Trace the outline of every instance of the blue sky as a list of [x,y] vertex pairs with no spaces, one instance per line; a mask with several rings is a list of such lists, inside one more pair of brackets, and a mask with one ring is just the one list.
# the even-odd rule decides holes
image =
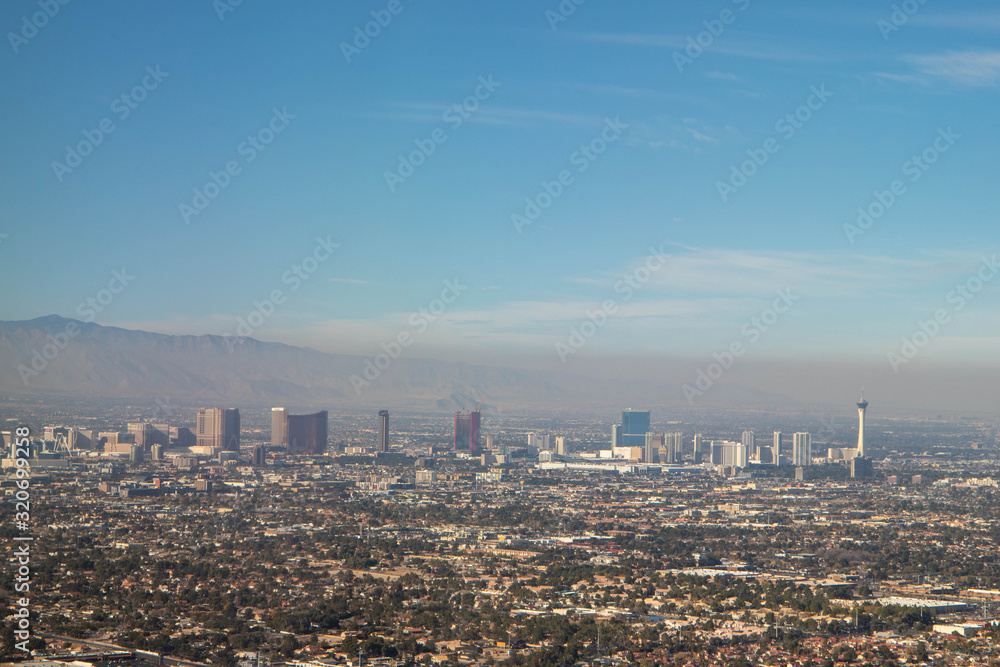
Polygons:
[[[748,348],[747,356],[763,359],[883,360],[937,310],[995,253],[1000,11],[990,3],[928,1],[890,33],[892,2],[766,3],[750,0],[687,3],[586,1],[552,28],[559,2],[460,3],[401,0],[388,24],[347,62],[342,47],[391,3],[269,3],[247,0],[223,13],[212,2],[141,3],[69,2],[26,39],[11,38],[40,5],[19,0],[1,5],[0,196],[0,319],[17,320],[55,313],[71,317],[123,267],[136,278],[97,316],[96,322],[170,333],[229,333],[277,288],[285,299],[253,332],[253,337],[365,355],[412,326],[411,314],[431,305],[449,279],[467,287],[406,351],[411,356],[572,368],[579,359],[623,354],[704,359],[746,337],[741,328],[788,288],[800,299]],[[913,363],[975,363],[997,349],[999,279],[954,312]],[[564,367],[554,349],[609,298],[616,310]],[[882,217],[850,242],[844,228],[898,179],[905,188]],[[565,170],[572,180],[520,234],[511,219]],[[446,138],[405,181],[390,189],[385,174],[435,133]],[[295,291],[282,276],[313,253],[319,236],[340,245]],[[180,209],[231,161],[239,170],[199,214],[185,217]],[[52,167],[106,118],[115,126],[71,172]],[[767,144],[778,149],[724,201],[718,184]],[[614,286],[645,264],[651,247],[670,257],[627,297]],[[948,148],[913,181],[903,165],[950,130]],[[285,125],[250,162],[244,141],[267,127],[277,109]],[[609,119],[625,126],[601,154],[580,162],[580,149],[600,137]],[[447,109],[476,95],[480,94],[461,124],[446,120]],[[145,78],[148,87],[123,119],[121,101]],[[677,58],[700,33],[704,48],[678,68]],[[804,119],[790,136],[777,125],[796,112]]]

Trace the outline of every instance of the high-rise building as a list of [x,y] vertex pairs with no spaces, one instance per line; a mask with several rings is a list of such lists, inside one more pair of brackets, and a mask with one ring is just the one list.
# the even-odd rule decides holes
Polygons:
[[666,456],[666,460],[661,462],[673,464],[681,462],[683,449],[683,433],[677,432],[665,434],[663,437],[663,444],[662,446],[665,450]]
[[377,451],[380,453],[385,453],[389,451],[389,412],[386,410],[380,410],[378,414],[378,436]]
[[99,441],[102,445],[105,453],[129,453],[132,445],[136,443],[133,434],[125,432],[111,431],[99,433]]
[[137,444],[132,444],[130,450],[130,462],[135,464],[142,463],[144,458],[143,453],[143,447]]
[[868,478],[873,476],[873,465],[871,459],[863,457],[856,457],[850,460],[850,464],[851,478],[858,479]]
[[480,453],[480,447],[479,442],[481,413],[477,411],[466,413],[456,411],[454,421],[454,445],[453,447],[455,451],[467,451],[471,453]]
[[856,457],[865,457],[864,434],[866,409],[869,403],[863,398],[863,394],[861,399],[857,404],[859,416],[859,430]]
[[328,442],[328,411],[322,411],[307,415],[287,415],[287,454],[292,455],[319,455],[325,453]]
[[[96,434],[93,430],[86,429],[70,428],[67,437],[67,443],[71,450],[90,449],[94,448],[94,442]],[[167,443],[169,445],[169,437]]]
[[152,460],[157,461],[162,461],[164,457],[163,452],[163,445],[159,444],[154,444],[151,449],[151,456]]
[[240,417],[239,410],[234,408],[201,408],[197,414],[196,438],[198,447],[211,447],[229,451],[239,451],[240,439]]
[[771,461],[775,466],[780,465],[780,457],[782,437],[782,431],[774,431],[773,436],[773,442],[771,450]]
[[612,448],[617,447],[621,445],[621,426],[618,424],[613,424],[612,427],[611,444]]
[[662,460],[659,456],[659,452],[664,449],[664,434],[646,433],[643,461],[647,463],[659,463],[670,462]]
[[[171,447],[185,448],[195,446],[197,441],[195,433],[188,427],[170,427],[169,436],[169,443]],[[99,441],[95,438],[94,442]]]
[[540,435],[534,432],[529,432],[527,435],[527,443],[528,447],[533,447],[540,451],[551,451],[551,435]]
[[620,437],[621,441],[618,446],[627,447],[644,447],[646,433],[650,432],[650,411],[646,411],[634,410],[630,408],[622,411],[622,426],[620,432]]
[[273,407],[271,413],[271,443],[272,447],[286,448],[288,444],[287,436],[288,420],[289,411],[285,408],[281,407]]
[[264,449],[262,445],[258,445],[253,448],[252,457],[252,464],[256,466],[264,465],[265,459]]
[[709,461],[714,465],[722,465],[725,457],[725,441],[721,441],[711,440],[709,446],[710,456]]
[[746,430],[742,432],[741,442],[743,446],[747,451],[748,458],[752,457],[756,458],[757,453],[756,448],[755,433],[751,430]]
[[693,455],[695,463],[700,463],[703,459],[705,453],[703,449],[703,434],[695,434],[693,444]]
[[745,468],[748,463],[747,451],[745,446],[741,443],[730,441],[713,441],[711,443],[711,463],[715,465],[719,465]]
[[811,434],[807,432],[797,432],[793,434],[793,465],[797,467],[804,467],[812,465],[812,457]]
[[556,454],[560,456],[564,456],[567,454],[566,443],[566,436],[556,436],[555,441],[555,450]]
[[127,431],[133,435],[136,444],[140,446],[146,446],[148,440],[150,445],[152,444],[152,424],[146,423],[128,423],[127,427]]
[[165,446],[169,445],[169,439],[170,427],[166,424],[156,424],[140,422],[138,423],[128,423],[128,432],[133,434],[136,443],[147,449],[156,443]]

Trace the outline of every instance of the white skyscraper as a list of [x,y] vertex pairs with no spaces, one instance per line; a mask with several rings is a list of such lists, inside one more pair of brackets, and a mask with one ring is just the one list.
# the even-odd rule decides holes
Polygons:
[[759,461],[756,450],[755,439],[755,435],[753,431],[749,430],[742,431],[742,445],[746,451],[746,456],[748,460],[755,460]]
[[703,438],[702,434],[695,434],[694,438],[693,447],[694,448],[693,453],[694,459],[697,463],[699,460],[699,455],[702,459],[705,457],[705,453],[703,450],[703,446],[702,442]]
[[529,447],[533,447],[541,451],[551,451],[551,435],[540,435],[534,432],[527,433],[527,444]]
[[859,431],[856,457],[865,457],[864,439],[865,419],[866,409],[869,403],[862,397],[861,399],[857,404],[859,416]]
[[793,436],[793,465],[799,467],[810,466],[812,462],[811,434],[807,432],[796,432]]
[[712,464],[745,468],[748,463],[747,451],[742,443],[731,441],[711,441],[711,460]]
[[654,463],[656,462],[663,463],[667,461],[660,461],[658,456],[659,450],[663,443],[663,434],[646,433],[643,461],[647,463]]
[[682,461],[683,445],[683,433],[679,432],[666,434],[664,445],[667,452],[668,462],[677,463]]
[[775,466],[780,464],[780,456],[782,436],[783,435],[781,431],[774,431],[772,449],[772,462]]

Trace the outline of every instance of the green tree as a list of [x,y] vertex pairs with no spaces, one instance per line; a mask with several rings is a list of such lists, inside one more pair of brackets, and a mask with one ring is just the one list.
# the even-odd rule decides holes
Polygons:
[[292,658],[299,647],[299,645],[294,635],[289,634],[284,636],[279,649],[280,653],[286,658]]

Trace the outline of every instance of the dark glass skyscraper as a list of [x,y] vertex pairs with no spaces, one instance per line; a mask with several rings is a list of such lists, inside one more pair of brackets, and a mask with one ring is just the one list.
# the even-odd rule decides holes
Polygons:
[[317,413],[308,415],[287,415],[286,429],[287,445],[287,452],[291,455],[313,455],[322,454],[326,451],[328,436],[328,414],[326,410]]
[[389,451],[389,412],[386,410],[380,410],[378,414],[378,434],[377,451],[380,453],[385,453]]
[[454,426],[454,451],[468,451],[471,453],[476,453],[480,452],[479,439],[480,421],[481,413],[477,411],[468,413],[456,412]]
[[645,447],[645,436],[650,430],[650,411],[642,411],[627,409],[622,412],[622,427],[620,430],[620,446],[627,447]]

